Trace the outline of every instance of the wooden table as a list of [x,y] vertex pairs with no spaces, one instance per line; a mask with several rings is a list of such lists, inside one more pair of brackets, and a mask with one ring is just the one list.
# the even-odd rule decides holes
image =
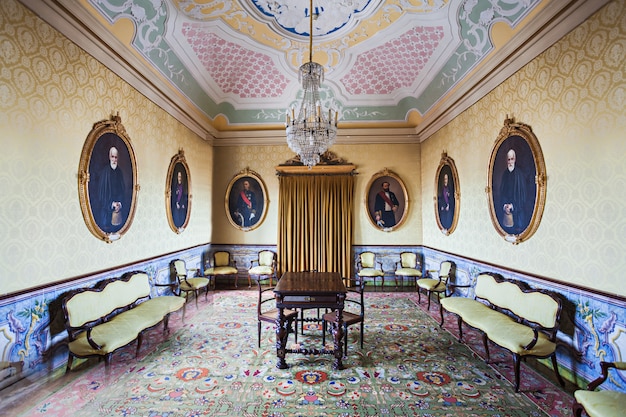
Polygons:
[[[343,348],[343,317],[344,301],[346,297],[347,291],[339,273],[329,272],[286,272],[282,276],[274,290],[277,308],[279,312],[276,325],[277,366],[280,370],[288,368],[285,359],[286,353],[315,354],[334,354],[333,369],[344,369],[342,362]],[[336,311],[338,324],[334,330],[334,343],[333,350],[328,350],[324,347],[320,349],[286,349],[289,323],[285,320],[284,309],[311,309],[313,308],[328,308]]]

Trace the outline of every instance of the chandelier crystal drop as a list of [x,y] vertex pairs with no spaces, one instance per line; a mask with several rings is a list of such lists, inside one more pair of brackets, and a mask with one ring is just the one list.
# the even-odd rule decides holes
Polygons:
[[326,113],[321,106],[319,90],[324,77],[324,68],[319,64],[312,61],[313,13],[312,0],[310,0],[310,27],[309,62],[299,66],[299,77],[303,90],[303,98],[296,118],[295,108],[291,108],[286,117],[286,129],[287,143],[290,149],[299,155],[301,162],[310,168],[320,162],[320,156],[331,146],[335,143],[337,131],[337,123],[338,113],[330,109]]

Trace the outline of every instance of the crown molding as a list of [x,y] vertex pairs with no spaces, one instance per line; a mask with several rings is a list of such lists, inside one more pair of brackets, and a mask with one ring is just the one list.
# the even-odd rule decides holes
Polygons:
[[576,0],[572,1],[558,0],[550,3],[522,29],[521,33],[496,52],[488,64],[480,68],[471,76],[479,81],[464,89],[460,89],[444,99],[452,104],[436,114],[430,116],[426,115],[422,123],[416,128],[416,132],[423,142],[506,80],[574,29],[611,0]]

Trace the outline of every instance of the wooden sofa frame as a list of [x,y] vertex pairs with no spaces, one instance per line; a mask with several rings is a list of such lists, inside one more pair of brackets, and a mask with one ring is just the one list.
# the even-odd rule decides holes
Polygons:
[[490,360],[488,343],[489,341],[513,353],[515,377],[515,391],[519,393],[520,379],[520,360],[527,357],[546,358],[550,357],[558,381],[563,387],[564,383],[559,373],[556,355],[556,336],[559,326],[562,307],[560,300],[547,291],[527,288],[523,283],[509,279],[504,279],[497,274],[483,273],[477,277],[475,288],[475,298],[457,297],[443,298],[440,303],[441,327],[444,321],[443,309],[457,316],[459,334],[458,341],[462,341],[462,323],[479,331],[482,335],[487,364]]
[[69,349],[66,373],[71,370],[73,358],[104,357],[106,367],[110,364],[113,353],[137,340],[136,357],[140,351],[143,333],[163,322],[163,332],[167,333],[170,313],[183,309],[183,320],[185,313],[186,298],[171,295],[167,296],[151,297],[151,287],[147,273],[140,271],[134,271],[125,274],[121,277],[103,281],[93,288],[83,288],[72,291],[63,299],[62,304],[69,341],[68,345]]

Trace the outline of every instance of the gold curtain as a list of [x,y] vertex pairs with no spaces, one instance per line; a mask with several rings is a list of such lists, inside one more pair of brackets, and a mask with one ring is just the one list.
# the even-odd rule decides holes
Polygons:
[[281,272],[290,271],[318,270],[320,272],[340,272],[343,278],[351,278],[351,250],[353,230],[354,178],[350,173],[346,175],[283,175],[279,177],[278,259],[280,263],[279,268]]

